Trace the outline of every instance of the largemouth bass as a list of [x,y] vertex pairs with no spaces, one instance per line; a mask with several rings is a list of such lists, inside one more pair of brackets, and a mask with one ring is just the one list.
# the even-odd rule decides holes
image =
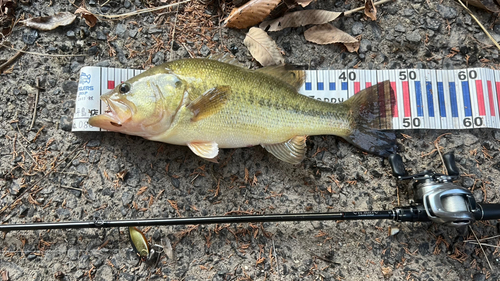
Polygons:
[[306,152],[306,137],[310,135],[338,135],[358,147],[370,153],[385,156],[393,152],[395,143],[395,133],[381,130],[388,119],[392,107],[394,95],[388,81],[380,83],[360,92],[343,103],[334,104],[312,99],[296,92],[304,82],[305,76],[304,71],[288,71],[285,66],[266,67],[255,71],[222,61],[206,59],[182,59],[163,64],[152,68],[119,85],[109,93],[100,97],[109,106],[105,113],[89,118],[89,124],[104,129],[143,137],[150,140],[179,145],[187,145],[197,156],[214,161],[218,154],[219,148],[234,148],[260,145],[276,157],[288,163],[296,164],[302,162]]

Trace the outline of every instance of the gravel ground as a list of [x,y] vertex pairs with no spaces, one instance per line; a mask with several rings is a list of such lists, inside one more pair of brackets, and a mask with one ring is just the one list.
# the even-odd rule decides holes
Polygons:
[[[218,29],[217,9],[196,4],[190,8],[180,8],[172,46],[175,12],[161,16],[146,14],[121,20],[99,22],[91,29],[79,18],[69,26],[46,32],[19,27],[5,40],[17,48],[27,45],[29,51],[52,54],[86,54],[78,57],[55,57],[26,54],[17,59],[11,72],[0,77],[0,209],[15,203],[0,213],[2,223],[13,223],[199,216],[244,213],[320,212],[392,209],[398,202],[396,183],[386,162],[375,156],[364,154],[336,137],[310,137],[308,158],[299,167],[284,164],[259,147],[222,150],[220,164],[207,163],[185,148],[158,143],[116,133],[71,133],[71,125],[80,67],[87,65],[140,68],[177,58],[231,52],[247,67],[259,67],[242,43],[246,31]],[[164,278],[168,280],[471,280],[499,280],[499,253],[489,246],[484,253],[476,246],[463,241],[473,236],[469,229],[457,229],[431,223],[399,223],[388,221],[333,222],[326,221],[203,226],[151,227],[145,234],[156,243],[173,242],[175,258],[162,260],[156,269],[140,265],[129,244],[126,228],[8,232],[1,239],[0,270],[8,272],[11,280],[142,280]],[[399,0],[379,7],[377,22],[368,21],[361,13],[337,20],[334,25],[362,39],[359,53],[345,53],[340,46],[321,46],[306,42],[303,36],[304,28],[289,29],[271,34],[285,54],[287,63],[309,66],[314,69],[358,68],[362,69],[499,67],[498,52],[468,14],[454,1]],[[472,190],[478,202],[499,202],[500,130],[481,129],[456,131],[422,130],[398,132],[399,150],[408,168],[414,173],[426,169],[443,170],[433,142],[445,132],[439,143],[443,152],[454,150],[462,176],[458,183]],[[59,11],[75,12],[76,8],[68,2],[60,1],[33,1],[28,5],[19,3],[16,15],[35,16],[51,15]],[[139,1],[110,0],[104,6],[91,0],[86,2],[91,11],[109,14],[116,14],[147,7]],[[318,1],[307,7],[343,11],[360,6],[362,1]],[[498,234],[498,222],[477,222],[471,227],[479,238]],[[500,25],[494,25],[495,18],[485,12],[473,9],[495,38],[500,38]],[[37,90],[36,79],[40,80],[41,89],[34,126],[30,129]],[[0,58],[9,59],[16,52],[4,47],[0,49]],[[196,19],[215,28],[188,27]],[[409,203],[404,187],[398,196],[403,206]],[[389,226],[402,230],[395,236],[387,236]],[[453,57],[452,47],[459,50]]]

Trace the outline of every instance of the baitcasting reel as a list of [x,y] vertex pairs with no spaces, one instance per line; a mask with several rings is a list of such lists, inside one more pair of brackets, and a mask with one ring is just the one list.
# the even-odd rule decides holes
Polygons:
[[389,159],[393,174],[400,181],[409,180],[413,181],[414,204],[409,207],[395,208],[396,216],[395,220],[402,221],[422,221],[424,216],[434,222],[446,224],[457,227],[471,224],[477,219],[482,219],[483,212],[481,205],[477,204],[472,194],[469,190],[454,184],[453,181],[459,179],[459,171],[456,165],[454,155],[452,152],[443,155],[443,159],[448,175],[440,174],[429,170],[413,175],[407,175],[401,156],[397,154],[392,154]]

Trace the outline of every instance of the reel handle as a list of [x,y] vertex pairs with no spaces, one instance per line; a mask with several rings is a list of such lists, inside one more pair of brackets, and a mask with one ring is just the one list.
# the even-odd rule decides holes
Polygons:
[[404,164],[402,158],[399,154],[391,154],[388,158],[388,160],[392,170],[392,172],[394,176],[399,178],[407,175]]
[[460,172],[457,166],[456,167],[455,157],[453,152],[451,152],[444,154],[443,157],[444,164],[447,170],[449,176],[459,176]]

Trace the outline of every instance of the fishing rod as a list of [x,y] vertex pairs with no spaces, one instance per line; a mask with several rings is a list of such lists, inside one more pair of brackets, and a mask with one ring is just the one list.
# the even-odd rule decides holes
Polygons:
[[6,224],[0,225],[0,231],[34,230],[45,229],[66,229],[122,227],[180,225],[239,223],[279,222],[292,221],[349,220],[373,220],[388,219],[400,222],[422,222],[431,221],[457,227],[471,224],[477,220],[491,220],[500,219],[500,204],[478,204],[470,191],[453,183],[459,176],[459,171],[456,165],[453,152],[442,155],[448,174],[446,175],[427,170],[421,173],[411,175],[407,175],[401,156],[397,154],[390,155],[389,160],[393,174],[399,181],[412,180],[413,184],[414,201],[412,205],[403,207],[396,207],[390,210],[322,213],[270,214],[230,216],[220,216],[148,219],[124,220],[103,220],[67,222],[18,224]]
[[21,224],[8,224],[0,225],[0,231],[38,230],[43,229],[69,229],[92,228],[127,227],[148,226],[187,225],[209,224],[242,223],[278,222],[295,221],[312,221],[343,220],[372,220],[389,219],[400,222],[418,222],[433,221],[437,218],[439,223],[447,223],[456,226],[463,225],[467,225],[476,220],[487,220],[500,219],[500,204],[482,204],[476,203],[474,209],[461,211],[458,207],[455,211],[441,210],[437,216],[438,211],[430,217],[424,205],[419,205],[403,207],[397,207],[391,210],[375,211],[341,212],[300,214],[273,214],[251,215],[229,216],[219,216],[176,218],[146,219],[126,220],[102,220],[67,222],[41,223]]

